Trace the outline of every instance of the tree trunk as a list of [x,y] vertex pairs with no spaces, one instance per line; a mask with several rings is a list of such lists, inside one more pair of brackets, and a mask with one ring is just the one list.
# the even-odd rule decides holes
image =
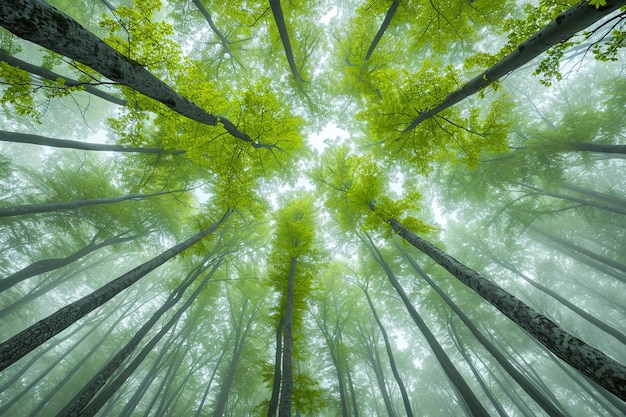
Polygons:
[[596,144],[598,143],[581,143],[575,142],[567,144],[567,148],[572,150],[608,154],[626,154],[626,145]]
[[51,81],[55,81],[59,79],[63,79],[64,85],[69,87],[78,86],[83,87],[86,92],[110,102],[122,106],[127,106],[127,101],[126,100],[119,98],[98,89],[92,84],[79,81],[66,77],[44,68],[26,62],[12,56],[0,49],[0,60],[5,62],[12,66],[19,68],[32,74]]
[[191,0],[204,17],[213,32],[220,40],[220,42],[225,53],[232,55],[229,46],[230,41],[226,38],[216,26],[213,21],[211,15],[208,11],[204,6],[201,0]]
[[165,105],[174,111],[197,122],[213,126],[221,124],[230,135],[244,141],[257,148],[269,147],[259,143],[240,130],[227,118],[209,113],[165,84],[138,63],[122,55],[70,17],[41,0],[3,0],[0,4],[0,25],[17,36],[75,60],[97,71],[111,80],[131,88]]
[[406,229],[397,220],[392,218],[387,221],[395,231],[408,242],[423,252],[486,300],[525,330],[558,357],[577,369],[626,402],[626,367],[575,337],[566,332],[555,323],[537,312],[515,297],[433,245]]
[[365,57],[362,67],[362,71],[365,70],[367,64],[376,47],[390,24],[392,19],[396,12],[401,0],[394,0],[390,6],[380,27],[371,44],[370,45]]
[[183,150],[167,150],[159,148],[128,147],[116,145],[89,143],[79,141],[51,138],[39,135],[18,133],[0,130],[0,141],[31,144],[38,145],[61,148],[66,148],[93,151],[104,151],[113,152],[136,153],[167,154],[178,155],[186,152]]
[[[214,261],[213,266],[198,286],[186,301],[152,339],[145,345],[141,351],[125,369],[110,383],[104,387],[94,399],[86,405],[90,398],[86,399],[79,393],[75,398],[81,397],[75,408],[71,408],[71,403],[66,406],[67,411],[63,410],[56,417],[71,417],[75,416],[84,417],[90,417],[95,416],[100,409],[124,383],[138,367],[161,339],[181,317],[186,310],[190,307],[200,293],[206,286],[213,275],[221,265],[222,261]],[[168,309],[176,303],[182,296],[186,288],[201,274],[207,270],[211,263],[204,268],[199,269],[188,281],[190,281],[177,291],[179,293],[169,302],[170,306],[166,306],[167,302],[154,316],[158,315],[157,320]],[[100,386],[102,386],[108,377],[104,378],[97,375],[91,380],[98,380]],[[114,365],[116,369],[121,362],[117,356],[110,363],[119,362]],[[136,346],[135,344],[128,353],[132,352]],[[146,326],[152,327],[154,323],[150,324],[146,323]],[[140,339],[146,334],[145,333],[138,338]],[[133,339],[137,339],[138,333]],[[109,367],[108,363],[105,368]],[[133,344],[132,340],[129,344]],[[121,360],[125,359],[126,355]]]
[[578,32],[583,30],[605,16],[611,13],[626,4],[626,0],[608,0],[606,5],[597,9],[586,0],[583,0],[556,17],[554,21],[550,23],[522,43],[513,51],[492,66],[469,81],[461,88],[447,95],[443,101],[431,109],[422,112],[403,132],[407,132],[412,130],[423,121],[450,107],[472,95],[508,74],[524,65],[551,47],[568,39]]
[[397,368],[387,333],[385,328],[379,317],[366,287],[361,287],[364,292],[374,318],[382,335],[392,372],[400,390],[407,417],[413,417],[413,414],[408,395],[403,381],[397,369]]
[[203,231],[191,237],[121,276],[88,295],[64,307],[0,344],[0,371],[9,366],[92,311],[99,307],[150,272],[199,241],[204,237],[215,230],[232,212],[228,211],[215,223]]
[[551,417],[566,417],[564,413],[557,407],[529,380],[514,366],[494,344],[489,341],[471,320],[435,282],[429,275],[425,273],[415,261],[400,245],[396,245],[406,259],[416,271],[443,300],[461,320],[472,334],[481,344],[494,358],[498,363],[525,392]]
[[291,405],[293,389],[293,368],[292,364],[293,348],[293,316],[294,294],[295,278],[297,262],[297,257],[291,258],[291,264],[287,282],[287,290],[285,308],[283,335],[282,370],[282,381],[279,408],[279,417],[291,417]]
[[77,260],[101,248],[118,243],[134,240],[137,236],[122,237],[122,235],[110,238],[96,244],[95,241],[96,236],[88,245],[68,256],[64,258],[55,258],[40,260],[33,263],[19,271],[1,280],[0,281],[0,292],[4,291],[14,285],[29,278],[64,267]]
[[414,322],[426,340],[431,350],[434,354],[447,377],[450,383],[456,390],[460,405],[465,407],[474,417],[489,417],[489,414],[454,365],[445,351],[419,314],[415,308],[396,277],[387,264],[369,236],[367,235],[369,242],[368,247],[377,263],[379,263],[384,270],[390,282],[400,297]]
[[270,5],[276,25],[280,35],[283,46],[290,68],[292,74],[297,82],[302,82],[304,81],[298,71],[293,54],[293,52],[288,33],[280,0],[269,0]]
[[272,392],[268,407],[268,412],[267,417],[275,417],[278,408],[282,375],[282,370],[281,366],[283,353],[282,350],[282,342],[284,323],[284,316],[282,316],[279,321],[276,332],[276,345],[274,367],[274,372]]
[[186,192],[186,190],[177,190],[146,194],[129,194],[117,197],[101,198],[82,200],[78,200],[66,202],[31,204],[0,208],[0,217],[9,217],[30,214],[68,210],[71,210],[94,205],[112,204],[130,200],[141,200],[145,198],[170,194],[177,192]]

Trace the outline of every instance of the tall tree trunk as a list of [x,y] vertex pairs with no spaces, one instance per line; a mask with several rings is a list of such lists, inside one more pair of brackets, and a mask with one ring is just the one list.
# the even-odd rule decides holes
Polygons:
[[525,330],[558,357],[577,369],[626,402],[626,367],[575,337],[566,332],[555,323],[537,312],[521,301],[481,275],[458,261],[434,245],[421,238],[404,227],[396,219],[390,218],[388,222],[393,230],[415,247],[420,250],[473,290]]
[[101,198],[82,200],[78,200],[66,202],[46,203],[22,205],[0,208],[0,217],[7,217],[39,213],[67,210],[71,210],[95,205],[112,204],[130,200],[142,200],[145,198],[170,194],[178,192],[188,192],[185,190],[179,190],[175,191],[169,191],[146,194],[129,194],[117,197]]
[[219,39],[223,49],[226,54],[232,55],[231,51],[228,45],[231,43],[221,32],[214,23],[212,19],[211,15],[208,11],[204,6],[201,0],[191,0],[204,17],[213,32]]
[[352,406],[353,412],[354,417],[358,417],[360,416],[357,397],[356,395],[356,391],[352,380],[351,373],[348,365],[346,362],[346,374],[348,382],[348,385],[352,402]]
[[275,338],[276,347],[275,351],[274,372],[272,392],[268,407],[267,417],[275,417],[279,403],[282,372],[282,366],[281,368],[283,354],[282,345],[282,341],[284,325],[284,316],[281,317],[277,326]]
[[222,360],[226,353],[228,344],[228,340],[226,340],[226,344],[221,351],[214,368],[204,390],[201,401],[198,405],[194,414],[194,417],[200,417],[201,415],[202,409],[207,398],[214,379],[218,369],[220,366]]
[[556,17],[556,19],[537,32],[521,44],[513,51],[492,66],[469,81],[461,88],[447,95],[443,101],[431,109],[422,112],[403,132],[407,132],[412,130],[423,121],[450,107],[472,95],[527,63],[551,47],[568,39],[578,32],[583,30],[605,16],[611,13],[626,4],[626,0],[608,0],[606,5],[597,9],[586,0],[583,0]]
[[53,258],[40,260],[35,262],[15,273],[5,278],[0,280],[0,292],[4,291],[14,285],[29,278],[64,267],[77,260],[101,248],[115,244],[133,240],[138,236],[123,237],[120,235],[107,239],[99,243],[95,243],[96,235],[88,245],[68,256],[64,258]]
[[232,212],[228,211],[216,222],[203,231],[191,237],[121,276],[88,295],[64,307],[0,344],[0,371],[12,364],[89,313],[102,305],[150,272],[199,241],[214,230],[229,217]]
[[389,26],[393,17],[394,16],[401,1],[402,0],[394,0],[390,6],[381,25],[367,51],[362,67],[362,72],[366,67],[368,62],[376,47],[382,38],[382,37]]
[[69,87],[80,86],[84,88],[84,90],[93,95],[101,98],[114,104],[126,106],[128,101],[114,96],[96,88],[95,86],[89,83],[82,82],[66,77],[44,68],[28,63],[10,55],[1,49],[0,50],[0,61],[3,61],[10,65],[21,69],[39,77],[52,81],[60,79],[64,80],[64,85]]
[[297,82],[304,82],[298,70],[295,61],[292,48],[289,37],[280,0],[269,0],[270,5],[278,31],[280,35],[283,46],[290,68],[292,74]]
[[396,244],[396,246],[414,269],[444,301],[461,320],[472,334],[481,344],[494,358],[498,363],[527,394],[549,415],[553,417],[566,417],[564,413],[556,406],[529,380],[517,369],[493,343],[491,343],[465,313],[461,309],[431,278],[400,245]]
[[77,61],[97,71],[111,80],[131,88],[165,105],[174,111],[197,122],[213,126],[220,124],[232,136],[248,143],[255,148],[270,147],[260,143],[241,131],[227,118],[209,113],[188,99],[182,96],[160,80],[138,63],[122,55],[73,19],[42,0],[3,0],[0,4],[0,25],[19,37],[32,42]]
[[128,153],[170,154],[175,155],[185,153],[185,150],[167,150],[159,148],[128,147],[117,145],[101,144],[54,138],[31,134],[27,134],[0,130],[0,141],[31,144],[38,145],[61,148],[66,148],[93,151],[119,152]]
[[[98,392],[107,382],[111,376],[134,351],[142,340],[161,318],[168,311],[177,304],[184,294],[185,290],[190,286],[201,273],[208,269],[209,265],[205,267],[194,269],[169,296],[160,308],[150,317],[124,346],[100,369],[66,405],[57,415],[57,417],[71,417],[78,416],[86,406]],[[207,261],[209,257],[205,257],[202,263]]]
[[626,154],[626,145],[614,145],[608,144],[588,143],[584,143],[574,142],[566,145],[567,149],[570,150],[582,151],[598,153],[611,154]]
[[361,288],[365,294],[369,307],[382,335],[392,372],[400,390],[407,417],[413,417],[413,413],[407,391],[403,381],[397,369],[393,353],[386,330],[380,319],[366,287],[362,286]]
[[[181,317],[186,310],[190,307],[200,293],[206,286],[216,271],[221,266],[222,262],[218,260],[214,262],[211,270],[207,273],[198,286],[185,302],[151,340],[145,345],[141,351],[125,369],[109,384],[105,386],[89,404],[81,398],[80,403],[76,403],[76,408],[69,407],[71,403],[66,407],[68,411],[66,412],[61,411],[56,417],[71,417],[69,416],[90,417],[95,416],[100,409],[124,383],[140,365],[161,339]],[[197,273],[189,280],[189,284],[179,290],[180,296],[176,295],[176,301],[172,300],[171,304],[175,304],[188,286],[194,281],[196,277],[205,271],[212,265],[207,265],[206,268],[199,269]],[[77,407],[82,404],[83,410]],[[94,379],[100,378],[97,374]],[[115,358],[110,363],[119,359]]]
[[291,259],[291,264],[287,282],[287,292],[286,297],[283,336],[282,369],[282,381],[279,408],[279,417],[291,417],[291,407],[293,388],[293,320],[294,292],[296,268],[298,260],[296,256]]
[[586,196],[596,198],[617,205],[618,207],[622,207],[626,206],[626,199],[621,198],[614,196],[609,195],[605,193],[595,191],[572,184],[568,183],[561,183],[561,186],[565,188]]
[[400,297],[414,322],[426,340],[431,350],[434,354],[447,377],[450,383],[456,390],[461,406],[466,408],[474,417],[489,417],[489,414],[452,362],[445,351],[419,314],[415,308],[393,272],[383,258],[378,249],[374,244],[369,235],[366,235],[368,239],[367,246],[375,260],[384,270],[390,282]]

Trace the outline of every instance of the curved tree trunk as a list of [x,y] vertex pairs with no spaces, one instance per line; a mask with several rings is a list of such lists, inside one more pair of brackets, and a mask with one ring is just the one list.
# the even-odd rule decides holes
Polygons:
[[414,322],[424,337],[446,375],[450,383],[456,390],[459,401],[461,407],[466,409],[475,417],[489,417],[489,414],[454,365],[441,345],[428,327],[415,308],[393,272],[382,257],[378,249],[367,235],[369,241],[368,247],[377,263],[383,268],[390,282],[400,297]]
[[390,218],[388,222],[393,230],[415,247],[423,252],[462,282],[473,290],[525,330],[558,357],[577,369],[626,402],[626,367],[598,350],[590,346],[566,332],[551,320],[537,312],[521,301],[481,275],[458,261],[440,249],[416,235],[404,227],[396,219]]
[[121,54],[71,18],[42,0],[3,0],[0,4],[0,25],[17,36],[75,60],[97,71],[111,80],[131,88],[165,105],[174,111],[197,122],[213,126],[221,124],[230,135],[244,141],[257,148],[270,147],[259,143],[240,130],[227,118],[209,113],[188,99],[182,96],[160,80],[138,63]]
[[450,107],[472,95],[527,63],[551,47],[568,39],[576,33],[585,29],[600,19],[618,9],[625,4],[626,0],[607,0],[606,5],[597,9],[586,0],[583,0],[556,17],[556,19],[522,43],[513,51],[492,66],[469,81],[461,88],[447,95],[444,100],[433,108],[422,112],[403,132],[407,132],[412,130],[423,121]]
[[66,148],[93,151],[104,151],[113,152],[136,153],[165,154],[179,155],[186,152],[183,150],[169,150],[158,148],[128,147],[117,145],[89,143],[78,141],[45,137],[39,135],[18,133],[0,130],[0,141],[31,144],[38,145],[61,148]]
[[128,101],[117,97],[98,89],[92,84],[83,82],[66,77],[44,68],[26,62],[10,55],[0,49],[0,61],[3,61],[13,66],[21,69],[39,77],[52,81],[63,79],[65,86],[71,87],[76,86],[82,86],[86,92],[110,102],[122,106],[126,106]]
[[88,295],[64,307],[0,344],[0,371],[6,368],[92,311],[96,309],[158,267],[196,243],[204,237],[215,230],[232,213],[228,211],[215,223],[203,231],[191,237],[121,276]]

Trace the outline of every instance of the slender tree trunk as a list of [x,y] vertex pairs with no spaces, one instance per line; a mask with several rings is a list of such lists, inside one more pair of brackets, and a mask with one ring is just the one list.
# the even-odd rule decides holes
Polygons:
[[3,0],[0,4],[0,25],[19,37],[32,42],[77,61],[97,71],[111,80],[131,88],[165,105],[174,111],[197,122],[213,126],[221,124],[230,135],[244,141],[257,148],[270,147],[259,143],[240,130],[227,118],[209,113],[165,84],[138,63],[124,56],[86,29],[73,19],[42,0]]
[[[81,412],[98,392],[107,382],[111,376],[134,351],[143,339],[156,324],[164,314],[177,304],[182,297],[185,291],[195,280],[202,273],[210,266],[197,269],[186,277],[174,292],[173,291],[164,303],[150,318],[116,354],[102,367],[66,405],[57,415],[57,417],[70,417],[78,416]],[[207,261],[206,257],[203,262]],[[111,387],[110,383],[107,387]]]
[[282,381],[279,408],[279,417],[291,417],[291,405],[293,389],[293,319],[294,292],[296,268],[298,260],[296,256],[291,259],[291,264],[287,282],[287,290],[285,308],[283,335],[282,370]]
[[516,368],[494,344],[490,342],[471,320],[435,282],[429,275],[425,273],[415,261],[400,245],[396,244],[396,246],[415,270],[443,300],[461,320],[472,334],[522,389],[551,417],[566,417],[566,415],[555,405],[529,380]]
[[348,385],[352,402],[352,406],[353,412],[354,417],[358,417],[360,416],[357,397],[356,395],[356,391],[352,380],[351,373],[348,365],[346,362],[346,374],[348,382]]
[[145,198],[170,194],[177,192],[186,192],[186,190],[177,190],[146,194],[129,194],[117,197],[101,198],[82,200],[78,200],[66,202],[31,204],[0,208],[0,217],[7,217],[39,213],[67,210],[71,210],[95,205],[112,204],[130,200],[142,200]]
[[102,3],[112,12],[113,12],[117,9],[107,0],[101,0]]
[[571,184],[567,183],[561,183],[562,187],[586,196],[596,198],[616,205],[619,207],[626,207],[626,199],[621,198],[604,193],[591,190]]
[[63,79],[64,85],[69,87],[80,86],[89,93],[117,105],[123,106],[127,106],[127,101],[114,96],[98,89],[93,84],[78,81],[61,75],[49,70],[26,62],[12,56],[0,49],[0,61],[3,61],[10,65],[18,68],[37,76],[51,81],[55,81],[59,79]]
[[232,212],[228,211],[215,223],[203,231],[191,237],[121,276],[88,295],[64,307],[0,344],[0,371],[9,366],[92,311],[99,307],[150,272],[199,241],[204,237],[215,230]]
[[553,21],[522,43],[513,51],[489,68],[469,81],[461,88],[447,95],[443,101],[431,109],[422,112],[403,132],[407,132],[412,130],[423,121],[452,106],[472,95],[527,63],[551,47],[570,38],[570,37],[626,4],[626,0],[608,0],[606,5],[597,9],[586,0],[583,0],[561,14]]
[[382,335],[392,372],[400,390],[407,417],[413,417],[413,413],[407,391],[403,381],[397,369],[393,353],[386,330],[378,315],[367,288],[363,286],[361,288],[364,292],[374,318]]
[[0,281],[0,292],[4,291],[14,285],[29,278],[64,267],[81,258],[101,248],[115,244],[134,240],[137,236],[122,237],[122,235],[110,238],[96,244],[95,241],[96,236],[88,245],[83,248],[64,258],[55,258],[40,260],[33,263],[19,271],[1,280]]
[[393,17],[394,16],[401,1],[402,0],[394,0],[390,6],[380,27],[371,44],[370,45],[365,57],[362,68],[362,72],[365,69],[367,64],[380,40],[381,40],[385,32],[389,26]]
[[566,332],[555,323],[537,312],[515,297],[438,248],[408,230],[393,218],[387,221],[395,231],[408,242],[423,252],[486,300],[525,330],[558,357],[577,369],[626,402],[626,367],[575,337]]
[[221,32],[216,26],[213,21],[211,15],[208,11],[204,6],[201,0],[191,0],[204,17],[213,32],[220,40],[220,42],[225,53],[232,55],[231,51],[229,47],[230,42]]
[[289,37],[280,0],[269,0],[270,5],[276,25],[278,29],[286,56],[290,67],[291,72],[296,81],[300,82],[304,81],[298,71],[295,61],[292,48]]
[[430,348],[434,354],[447,377],[450,383],[456,390],[461,406],[466,408],[474,417],[489,417],[489,414],[454,365],[443,348],[417,311],[394,274],[387,264],[369,236],[367,234],[368,242],[364,241],[367,245],[377,263],[379,263],[384,270],[390,282],[400,297],[416,325],[426,340]]
[[167,150],[159,148],[128,147],[116,145],[89,143],[79,141],[51,138],[39,135],[19,133],[0,130],[0,141],[31,144],[38,145],[61,148],[66,148],[93,151],[133,153],[167,154],[177,155],[186,152],[183,150]]
[[609,154],[626,154],[626,145],[596,144],[598,143],[581,143],[576,142],[567,144],[567,148],[572,150],[598,153]]
[[[72,416],[87,417],[95,416],[100,409],[125,382],[139,366],[165,334],[178,322],[183,314],[192,304],[200,293],[210,281],[213,275],[221,265],[222,261],[215,261],[212,268],[205,276],[198,286],[186,301],[160,330],[144,347],[141,351],[125,369],[110,384],[106,385],[90,403],[83,402],[85,408],[81,412],[77,407],[75,412],[58,413],[58,417]],[[207,268],[203,268],[191,278],[189,284],[193,282],[197,276],[204,272],[210,265],[207,265]],[[188,285],[179,291],[181,296]],[[180,297],[176,295],[176,303]]]
[[285,317],[282,316],[277,326],[276,335],[276,345],[274,367],[274,374],[272,392],[269,404],[267,417],[275,417],[279,402],[282,373],[281,365],[283,353],[282,346],[282,341]]
[[226,340],[226,343],[222,350],[209,379],[203,393],[202,399],[198,405],[194,414],[194,417],[200,417],[204,403],[205,403],[209,392],[218,369],[224,356],[225,356],[227,350],[228,340]]

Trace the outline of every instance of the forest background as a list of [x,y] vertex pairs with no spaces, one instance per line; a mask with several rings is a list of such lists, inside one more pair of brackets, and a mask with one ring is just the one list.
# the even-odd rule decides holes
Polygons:
[[[417,415],[424,416],[626,416],[626,266],[624,155],[626,151],[626,79],[624,72],[624,2],[584,1],[416,1],[214,2],[196,0],[70,1],[6,0],[0,7],[0,78],[3,110],[0,119],[0,359],[0,415],[33,416],[184,416],[300,415],[331,416]],[[440,257],[428,241],[445,250]]]

